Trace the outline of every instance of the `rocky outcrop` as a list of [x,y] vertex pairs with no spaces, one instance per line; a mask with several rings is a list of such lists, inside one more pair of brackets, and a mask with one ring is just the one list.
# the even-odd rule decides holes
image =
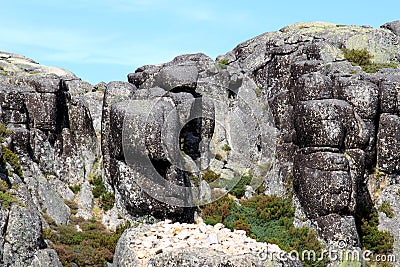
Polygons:
[[[2,234],[3,241],[0,248],[2,252],[0,260],[4,266],[62,266],[55,251],[49,248],[43,239],[42,228],[46,228],[47,222],[44,218],[50,217],[56,224],[63,225],[68,223],[71,213],[70,209],[63,200],[73,200],[74,194],[68,187],[87,181],[95,160],[99,157],[97,136],[94,130],[91,116],[83,95],[91,85],[80,80],[70,72],[57,68],[42,66],[33,61],[17,55],[1,52],[0,57],[1,72],[0,79],[0,116],[2,125],[6,125],[11,135],[1,144],[8,154],[2,160],[8,160],[6,173],[10,174],[10,170],[14,173],[12,177],[4,180],[10,185],[12,203],[8,209],[2,211]],[[21,162],[21,170],[16,170],[17,162]]]
[[[313,221],[321,237],[330,242],[341,239],[355,246],[360,245],[354,219],[359,193],[364,191],[361,187],[368,181],[367,173],[374,168],[377,160],[378,168],[391,173],[396,172],[397,153],[395,149],[398,143],[396,123],[397,115],[385,115],[380,113],[397,111],[396,75],[400,72],[386,70],[376,74],[365,74],[358,68],[345,61],[341,49],[367,49],[372,54],[375,62],[398,62],[399,56],[398,37],[386,29],[375,29],[368,27],[347,26],[324,23],[299,23],[283,28],[279,32],[267,33],[239,45],[231,52],[221,57],[227,59],[231,65],[242,69],[255,80],[272,107],[276,127],[281,131],[277,151],[279,156],[276,163],[284,176],[279,179],[287,180],[293,172],[294,190],[308,218]],[[347,226],[332,224],[332,217],[344,222]],[[396,23],[383,26],[394,32]]]
[[[117,201],[131,214],[151,214],[159,218],[169,218],[181,221],[190,221],[193,217],[193,207],[208,200],[199,198],[203,195],[202,188],[194,184],[193,176],[201,180],[202,172],[209,169],[222,174],[221,178],[226,180],[226,189],[232,188],[239,177],[251,170],[256,170],[256,176],[260,172],[259,167],[268,162],[272,162],[275,144],[272,116],[267,105],[256,98],[257,85],[238,70],[214,61],[202,54],[177,57],[171,62],[158,66],[146,66],[127,76],[130,83],[114,82],[107,85],[103,110],[103,119],[102,142],[106,176],[117,192]],[[216,183],[210,187],[224,187]]]
[[[0,122],[13,131],[10,135],[1,136],[2,153],[8,153],[1,167],[2,193],[7,192],[10,202],[2,201],[0,213],[0,262],[6,266],[61,266],[57,256],[43,237],[43,230],[51,224],[67,225],[73,213],[86,219],[98,217],[112,229],[126,219],[170,219],[181,223],[194,222],[196,206],[210,202],[230,191],[243,175],[253,177],[244,194],[249,197],[262,183],[267,195],[293,195],[298,214],[305,215],[295,223],[314,228],[325,245],[338,246],[338,241],[345,241],[349,249],[361,247],[358,216],[365,205],[391,205],[395,215],[391,218],[379,211],[380,228],[394,232],[395,253],[399,254],[398,217],[398,189],[400,182],[400,72],[398,68],[382,69],[375,73],[365,73],[362,68],[346,61],[344,50],[365,49],[373,56],[371,64],[393,67],[400,62],[399,21],[383,25],[380,29],[324,23],[301,23],[290,25],[276,32],[266,33],[240,44],[232,51],[214,60],[203,54],[182,55],[165,64],[144,66],[128,75],[128,82],[101,83],[93,86],[65,70],[41,65],[21,56],[0,51]],[[198,265],[235,266],[261,265],[257,256],[257,246],[279,250],[269,245],[252,242],[240,234],[197,224],[164,224],[127,230],[119,242],[114,259],[114,266],[130,266],[140,264],[155,266],[177,266],[194,262]],[[115,193],[115,204],[108,213],[98,207],[103,196],[91,191],[97,186],[97,191]],[[285,263],[270,261],[273,266],[299,266],[298,262]],[[206,180],[207,173],[217,173],[217,181]],[[232,256],[233,251],[241,250],[248,254]],[[205,245],[195,249],[190,242]],[[21,168],[17,165],[14,155],[19,157]],[[69,208],[75,200],[76,210]],[[165,234],[158,240],[156,232]]]

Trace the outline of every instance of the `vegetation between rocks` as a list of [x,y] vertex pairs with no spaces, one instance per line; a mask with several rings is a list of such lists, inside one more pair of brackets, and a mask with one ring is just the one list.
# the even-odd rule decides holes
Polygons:
[[385,68],[397,68],[398,64],[394,62],[384,63],[378,63],[372,62],[373,55],[371,55],[367,49],[349,49],[345,48],[341,50],[343,50],[345,59],[353,64],[353,65],[360,66],[364,72],[370,73],[374,73],[379,71],[380,69]]
[[74,194],[75,194],[79,193],[81,189],[81,185],[79,184],[70,186],[69,187]]
[[106,211],[110,210],[114,206],[115,200],[115,195],[112,193],[107,191],[101,176],[93,176],[95,177],[91,177],[90,182],[93,186],[93,190],[92,191],[94,198],[98,199],[101,207],[103,209]]
[[229,60],[227,59],[223,59],[219,60],[216,64],[216,67],[219,69],[226,69],[229,64]]
[[[247,200],[241,200],[239,206],[234,200],[232,196],[226,196],[215,202],[206,205],[201,208],[201,214],[206,224],[214,225],[218,223],[222,223],[228,228],[232,230],[236,229],[246,231],[247,235],[259,241],[271,243],[279,245],[282,249],[288,252],[295,250],[301,253],[305,250],[313,250],[317,252],[318,258],[322,250],[322,247],[318,240],[315,232],[307,228],[297,228],[293,226],[294,214],[294,209],[291,203],[291,199],[280,198],[275,196],[257,195]],[[325,266],[326,261],[315,262],[309,261],[305,261],[303,266]]]
[[6,181],[0,180],[0,198],[1,208],[5,210],[6,210],[10,209],[12,204],[15,203],[19,202],[18,201],[12,194],[9,190],[10,189]]
[[[361,239],[363,250],[368,250],[372,251],[376,255],[390,255],[393,251],[393,245],[394,241],[393,237],[389,231],[382,231],[378,229],[379,221],[379,216],[377,211],[372,207],[368,207],[358,213],[356,219],[357,225],[359,225],[359,232]],[[388,263],[381,263],[371,262],[368,266],[392,266]]]
[[116,245],[124,230],[130,227],[130,223],[123,224],[117,227],[117,229],[115,233],[108,230],[99,222],[94,219],[92,220],[85,220],[79,217],[72,216],[69,225],[57,225],[50,217],[45,217],[50,227],[49,229],[43,229],[43,237],[51,241],[54,249],[56,250],[62,264],[67,267],[78,266],[95,266],[101,267],[105,266],[108,262],[112,262],[114,252],[115,252]]
[[23,177],[23,174],[20,162],[18,156],[8,148],[7,147],[3,145],[2,147],[3,155],[3,160],[4,164],[6,162],[10,164],[13,169],[13,172],[18,175],[18,176]]
[[[6,169],[6,163],[9,163],[12,168],[13,168],[12,172],[23,178],[23,174],[20,162],[18,156],[6,146],[2,144],[1,146],[3,155],[2,158],[2,164],[4,169]],[[12,133],[12,131],[7,128],[5,124],[0,124],[0,143],[3,143]]]
[[378,211],[385,213],[388,218],[394,218],[395,215],[393,210],[389,202],[385,201],[378,207]]
[[202,174],[202,179],[206,181],[207,183],[211,183],[219,179],[220,179],[221,175],[216,173],[210,169],[205,170]]

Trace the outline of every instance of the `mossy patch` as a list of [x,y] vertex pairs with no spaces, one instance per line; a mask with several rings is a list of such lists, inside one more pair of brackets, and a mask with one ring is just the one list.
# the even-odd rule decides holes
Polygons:
[[203,180],[204,180],[208,183],[211,183],[217,180],[221,177],[221,175],[216,173],[212,170],[210,169],[208,169],[204,171],[201,176]]

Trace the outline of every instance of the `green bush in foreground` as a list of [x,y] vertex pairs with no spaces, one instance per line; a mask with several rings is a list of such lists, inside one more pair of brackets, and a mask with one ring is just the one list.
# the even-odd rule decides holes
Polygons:
[[[315,250],[318,258],[323,248],[318,240],[315,232],[307,228],[296,228],[293,226],[294,214],[294,210],[290,199],[286,199],[273,196],[257,195],[249,199],[241,201],[241,206],[237,205],[228,195],[215,202],[203,206],[201,214],[206,224],[211,224],[222,223],[231,230],[238,229],[246,231],[247,235],[259,241],[273,243],[278,245],[284,250],[288,252],[295,250],[301,253],[305,250]],[[325,266],[326,261],[317,262],[309,261],[305,261],[303,266]]]
[[[64,266],[94,266],[103,267],[108,262],[112,262],[117,242],[125,229],[130,227],[129,223],[124,224],[117,227],[117,232],[114,233],[106,229],[101,223],[94,220],[86,220],[73,216],[69,225],[59,226],[52,222],[48,222],[50,226],[50,229],[43,229],[43,237],[52,241],[53,247],[57,252],[61,261]],[[77,230],[76,225],[78,225],[82,231]]]

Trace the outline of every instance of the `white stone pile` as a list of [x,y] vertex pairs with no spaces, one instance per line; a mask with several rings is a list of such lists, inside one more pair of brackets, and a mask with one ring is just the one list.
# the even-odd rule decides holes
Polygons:
[[204,248],[211,249],[229,255],[261,254],[267,252],[281,252],[281,249],[276,245],[260,242],[246,236],[246,232],[241,230],[236,230],[232,232],[230,229],[224,228],[224,224],[217,224],[214,226],[206,225],[200,217],[195,224],[177,223],[173,223],[170,221],[162,221],[152,226],[149,230],[145,231],[131,239],[130,248],[135,251],[136,256],[142,266],[146,266],[147,260],[155,255],[166,252],[170,252],[182,249],[193,249]]

